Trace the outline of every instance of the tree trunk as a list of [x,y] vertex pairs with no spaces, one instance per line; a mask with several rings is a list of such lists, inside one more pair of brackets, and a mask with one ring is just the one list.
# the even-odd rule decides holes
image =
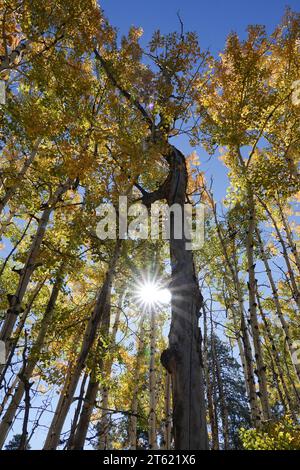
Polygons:
[[[108,449],[109,443],[109,439],[108,439],[110,419],[109,420],[110,412],[106,409],[108,409],[109,396],[109,387],[107,384],[103,384],[101,392],[101,404],[102,408],[101,417],[99,424],[100,429],[99,448],[101,450]],[[123,302],[125,295],[124,291],[119,297],[115,319],[112,329],[111,333],[110,344],[110,348],[115,348],[116,337],[119,326],[121,313]],[[109,359],[104,361],[104,368],[105,380],[109,381],[112,366],[113,362],[113,354]]]
[[85,398],[85,391],[86,383],[89,377],[87,373],[85,373],[81,382],[79,394],[76,408],[74,414],[70,431],[70,435],[65,448],[67,449],[71,449],[73,445],[76,431],[78,425],[78,421],[80,416],[80,412]]
[[[73,439],[68,448],[72,450],[78,450],[83,449],[92,413],[96,403],[97,395],[99,388],[99,383],[93,372],[91,372],[89,382],[79,420]],[[108,361],[105,361],[103,366],[103,352],[101,351],[102,343],[102,336],[107,337],[109,332],[111,308],[109,299],[106,308],[100,327],[100,340],[97,348],[100,352],[98,367],[99,370],[103,370],[106,379],[108,380],[110,376],[113,359],[111,356]],[[107,440],[109,423],[108,422],[108,387],[103,386],[102,391],[102,417],[100,421],[100,440],[99,449],[108,449]],[[114,347],[119,324],[122,304],[124,295],[121,295],[118,303],[116,316],[112,331],[111,337],[109,342],[110,348]]]
[[150,407],[149,420],[149,449],[153,450],[157,449],[156,424],[156,376],[155,357],[156,335],[156,324],[155,311],[153,307],[151,313],[150,336],[150,353],[149,376],[149,403]]
[[291,251],[294,257],[296,266],[297,266],[298,271],[300,274],[300,256],[297,249],[297,245],[293,237],[292,231],[290,227],[288,219],[285,215],[281,205],[279,201],[277,201],[277,203],[279,210],[281,219],[287,236],[287,240]]
[[42,139],[39,139],[34,146],[34,147],[29,157],[24,163],[18,175],[14,176],[17,182],[8,188],[5,194],[0,201],[0,214],[1,214],[6,205],[15,193],[18,187],[18,186],[24,177],[28,169],[32,163],[35,158],[39,148]]
[[59,443],[61,432],[70,407],[83,369],[84,369],[86,360],[95,340],[98,330],[100,324],[107,307],[107,303],[111,293],[111,284],[113,279],[116,263],[119,256],[120,248],[120,240],[117,240],[112,258],[102,288],[100,289],[95,307],[87,325],[81,347],[81,350],[75,366],[68,371],[64,386],[59,399],[53,419],[50,426],[44,446],[44,450],[55,450]]
[[[290,413],[295,417],[295,414],[292,402],[288,388],[286,384],[283,370],[281,366],[281,360],[277,350],[273,336],[267,319],[264,312],[263,308],[261,304],[259,293],[257,291],[257,301],[259,310],[264,324],[265,330],[265,334],[271,346],[269,350],[270,358],[273,369],[273,373],[274,377],[277,382],[278,392],[280,395],[283,405],[286,410],[288,408]],[[280,382],[283,389],[283,394],[281,391],[280,386]],[[277,367],[278,372],[279,373],[275,372]],[[297,397],[298,401],[299,404],[299,397]],[[288,406],[286,404],[287,401]]]
[[39,222],[36,234],[32,243],[24,266],[21,271],[17,289],[14,295],[9,295],[9,308],[7,312],[5,320],[0,333],[0,340],[5,342],[8,341],[13,331],[17,318],[18,314],[22,312],[22,307],[21,305],[33,272],[36,266],[37,259],[40,251],[40,247],[43,240],[48,222],[55,205],[61,197],[69,188],[71,184],[70,179],[65,183],[60,185],[48,202]]
[[108,388],[103,386],[102,390],[102,394],[101,405],[102,408],[101,413],[101,419],[99,423],[100,427],[99,446],[99,450],[108,450],[109,448],[109,430],[110,418],[110,414],[108,410],[108,401],[109,397],[108,392]]
[[131,404],[131,413],[129,417],[129,422],[128,433],[130,450],[136,450],[137,442],[137,421],[138,403],[139,381],[140,370],[142,361],[142,355],[144,347],[144,338],[145,334],[144,325],[144,320],[142,316],[140,323],[138,333],[138,345],[137,349],[135,366],[133,378],[133,390]]
[[81,412],[80,417],[76,431],[74,437],[72,445],[71,444],[70,449],[75,450],[81,450],[83,449],[91,417],[96,401],[99,385],[98,381],[94,379],[91,374],[87,390],[85,396],[83,406]]
[[[45,339],[48,327],[52,321],[55,304],[62,284],[62,276],[60,271],[57,276],[55,284],[53,286],[50,298],[42,320],[39,332],[36,341],[31,350],[29,356],[26,367],[22,374],[28,381],[31,376],[38,361],[40,351]],[[24,381],[20,381],[8,407],[0,424],[0,448],[2,448],[13,420],[24,393]]]
[[250,322],[255,353],[255,357],[257,368],[257,374],[259,386],[260,399],[262,407],[263,419],[267,422],[271,416],[268,395],[266,375],[266,367],[264,363],[262,349],[260,341],[259,328],[257,316],[256,291],[255,265],[254,256],[254,245],[255,217],[255,206],[252,191],[249,189],[248,200],[249,219],[246,243],[246,247],[248,270],[249,309]]
[[267,276],[271,287],[273,298],[275,305],[277,314],[284,332],[294,370],[297,378],[297,381],[300,382],[300,364],[295,364],[292,358],[294,350],[293,346],[293,342],[290,336],[289,331],[289,327],[285,320],[282,310],[278,294],[278,290],[275,283],[263,245],[263,243],[258,229],[257,228],[256,233],[259,247],[262,260],[264,264]]
[[164,412],[164,416],[165,416],[163,432],[163,443],[162,448],[166,450],[171,450],[172,432],[172,425],[171,402],[171,392],[172,394],[171,385],[171,377],[169,373],[165,370],[165,389]]
[[211,445],[213,450],[219,450],[218,422],[216,422],[215,407],[213,396],[212,383],[210,374],[211,372],[208,365],[208,344],[207,321],[206,310],[203,305],[203,316],[204,332],[203,343],[204,341],[203,350],[203,361],[205,374],[206,386],[206,391],[208,407],[208,412],[209,420],[211,431],[211,438],[212,442]]
[[268,207],[259,197],[258,199],[259,201],[272,221],[278,239],[280,243],[282,248],[282,252],[287,268],[289,277],[288,281],[292,296],[295,302],[300,310],[300,293],[295,276],[292,268],[287,249],[285,242],[283,238],[280,230],[276,221]]
[[212,334],[212,343],[211,348],[212,346],[213,353],[215,360],[215,365],[217,384],[220,400],[220,408],[221,414],[222,428],[224,444],[224,450],[229,450],[229,432],[228,413],[228,409],[225,396],[222,377],[220,366],[215,345],[215,338]]
[[35,288],[28,304],[27,304],[25,309],[21,316],[14,333],[14,339],[6,343],[6,353],[7,357],[5,365],[0,365],[0,387],[1,387],[5,378],[5,375],[9,367],[14,356],[15,351],[22,332],[29,313],[30,312],[35,300],[37,297],[46,280],[45,278],[43,281],[38,282]]
[[[174,214],[171,214],[170,223],[170,253],[172,276],[170,287],[172,296],[171,303],[172,314],[168,349],[162,353],[161,361],[172,377],[173,411],[173,425],[175,446],[175,450],[203,450],[208,449],[208,440],[206,424],[206,408],[204,394],[203,367],[201,353],[201,333],[198,324],[203,297],[200,292],[195,270],[192,251],[187,250],[186,244],[189,240],[183,235],[179,240],[175,237]],[[170,147],[168,158],[170,169],[165,196],[170,207],[174,204],[178,204],[182,210],[182,224],[184,228],[184,208],[188,178],[184,155],[174,147]]]
[[231,260],[228,251],[217,216],[216,205],[211,194],[206,190],[212,208],[216,225],[218,237],[221,244],[227,268],[231,276],[235,291],[238,303],[238,311],[240,319],[240,329],[242,338],[243,350],[242,358],[243,356],[245,363],[244,370],[245,374],[246,388],[248,392],[249,402],[251,414],[251,420],[254,427],[259,424],[261,420],[259,407],[256,392],[253,366],[252,349],[244,313],[244,303],[242,287],[240,283],[238,266],[235,245],[233,248],[233,260]]
[[[169,337],[169,347],[161,354],[161,361],[163,365],[172,376],[173,414],[173,425],[175,445],[176,450],[203,450],[208,449],[208,440],[206,424],[206,407],[204,393],[203,368],[201,353],[201,332],[198,325],[201,305],[203,300],[197,280],[192,252],[186,246],[187,241],[185,234],[179,239],[176,238],[174,223],[174,213],[170,219],[170,254],[172,281],[170,286],[172,295],[171,302],[172,316]],[[170,208],[174,203],[180,206],[182,214],[182,227],[184,227],[184,208],[188,179],[185,157],[179,150],[167,142],[162,130],[165,124],[163,113],[161,117],[161,122],[156,126],[141,104],[124,88],[120,85],[109,65],[96,48],[94,52],[97,59],[101,64],[109,80],[120,92],[138,111],[151,131],[153,139],[159,141],[166,149],[164,156],[169,166],[169,173],[164,183],[155,191],[148,193],[137,184],[135,184],[142,193],[142,202],[149,207],[155,201],[166,199]]]

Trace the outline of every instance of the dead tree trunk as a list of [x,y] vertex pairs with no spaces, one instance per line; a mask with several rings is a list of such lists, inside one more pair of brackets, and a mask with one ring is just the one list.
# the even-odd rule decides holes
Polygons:
[[[186,245],[189,241],[183,233],[181,238],[176,238],[175,227],[175,218],[173,213],[170,213],[170,253],[172,276],[170,287],[172,295],[171,304],[172,314],[168,349],[163,352],[161,358],[162,363],[172,377],[173,411],[173,424],[175,448],[179,450],[203,450],[208,448],[208,440],[206,424],[206,408],[204,394],[203,365],[201,354],[201,333],[198,324],[203,299],[200,292],[195,270],[192,251],[188,250]],[[184,208],[188,178],[184,155],[176,148],[170,146],[169,153],[166,158],[169,164],[169,175],[166,181],[157,192],[152,193],[152,201],[165,198],[170,208],[176,203],[181,209],[181,217],[182,227],[184,227]],[[143,196],[144,203],[149,198]]]
[[[206,424],[206,407],[204,393],[203,368],[201,353],[201,334],[198,322],[203,299],[201,295],[195,270],[192,251],[188,250],[186,245],[188,241],[184,233],[181,238],[176,238],[174,214],[171,214],[170,223],[170,256],[172,276],[172,281],[170,286],[172,295],[171,304],[172,314],[168,349],[161,354],[161,361],[163,365],[172,376],[173,414],[173,424],[175,448],[179,450],[201,450],[208,449],[208,440]],[[155,192],[147,193],[137,183],[136,186],[142,191],[142,202],[149,206],[156,201],[165,199],[170,207],[174,204],[178,204],[182,213],[182,227],[184,227],[184,208],[188,179],[185,157],[178,149],[168,143],[162,130],[166,124],[162,113],[160,122],[157,126],[138,100],[118,82],[110,65],[95,48],[94,52],[97,59],[103,68],[110,82],[141,115],[148,127],[153,139],[160,142],[165,149],[164,156],[169,166],[169,174],[164,183]]]

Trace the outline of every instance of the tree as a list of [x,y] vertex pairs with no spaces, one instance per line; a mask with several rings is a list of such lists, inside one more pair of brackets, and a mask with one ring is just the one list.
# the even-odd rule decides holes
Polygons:
[[[13,437],[5,447],[5,450],[19,450],[21,438],[23,436],[20,434],[15,434]],[[28,443],[26,446],[26,450],[30,450],[31,448],[30,444]]]

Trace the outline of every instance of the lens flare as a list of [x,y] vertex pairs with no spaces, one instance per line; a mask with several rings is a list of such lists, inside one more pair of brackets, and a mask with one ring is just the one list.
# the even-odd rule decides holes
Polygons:
[[163,288],[159,282],[155,282],[147,281],[148,282],[141,283],[138,287],[136,292],[136,296],[137,302],[146,308],[148,307],[161,306],[169,304],[171,300],[171,294],[168,288]]

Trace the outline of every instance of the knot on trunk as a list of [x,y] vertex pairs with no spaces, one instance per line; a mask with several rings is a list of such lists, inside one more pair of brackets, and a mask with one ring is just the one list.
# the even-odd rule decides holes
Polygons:
[[19,302],[19,300],[17,296],[12,294],[7,294],[7,298],[9,305],[9,307],[7,311],[8,314],[13,314],[17,315],[22,313],[24,312],[24,308],[22,306]]
[[160,359],[161,363],[166,370],[170,373],[174,372],[176,365],[177,360],[178,362],[178,354],[176,350],[171,348],[168,348],[162,352]]

